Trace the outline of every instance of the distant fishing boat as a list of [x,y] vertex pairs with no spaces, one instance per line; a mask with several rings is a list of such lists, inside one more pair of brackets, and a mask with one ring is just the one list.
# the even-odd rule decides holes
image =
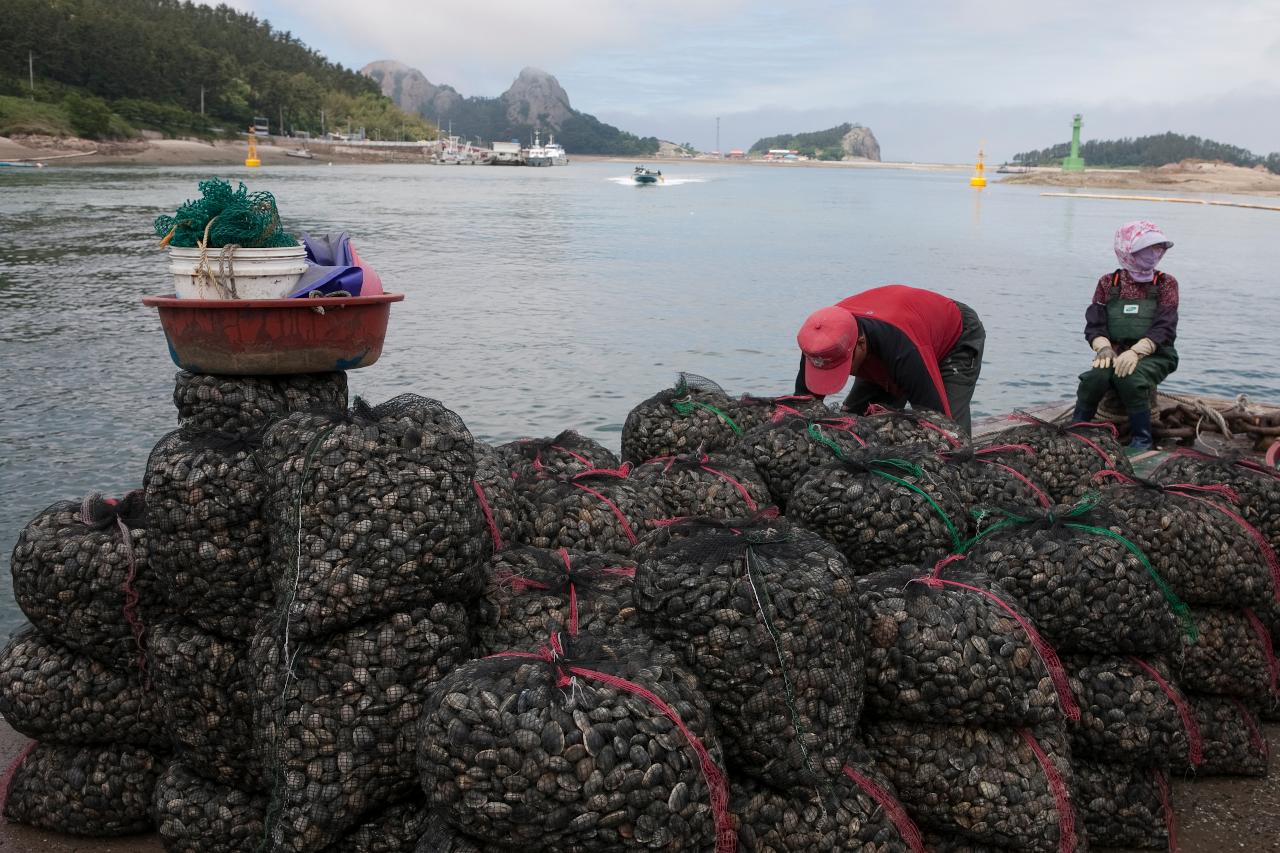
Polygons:
[[45,164],[38,162],[4,161],[0,161],[0,167],[21,168],[43,168]]
[[286,151],[284,156],[303,159],[314,159],[315,154],[304,148],[298,148],[300,149]]
[[525,151],[525,165],[533,167],[544,167],[554,165],[552,156],[544,146],[540,143],[540,133],[535,132],[535,138],[532,146]]
[[639,185],[646,185],[655,184],[663,180],[662,173],[660,170],[652,170],[642,166],[636,166],[632,176],[635,183]]
[[550,134],[548,143],[544,147],[544,151],[547,158],[552,166],[561,166],[568,165],[569,161],[565,149],[559,144],[555,142],[553,134]]

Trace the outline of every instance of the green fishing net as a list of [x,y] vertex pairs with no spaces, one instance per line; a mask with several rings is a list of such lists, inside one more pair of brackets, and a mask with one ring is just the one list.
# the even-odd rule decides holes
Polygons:
[[173,216],[159,216],[153,226],[158,237],[169,238],[167,244],[177,247],[194,248],[204,240],[207,228],[209,248],[220,248],[232,244],[247,248],[272,248],[296,246],[299,242],[283,229],[273,194],[266,192],[250,193],[242,182],[234,191],[230,183],[217,178],[210,178],[199,183],[201,198],[184,202]]

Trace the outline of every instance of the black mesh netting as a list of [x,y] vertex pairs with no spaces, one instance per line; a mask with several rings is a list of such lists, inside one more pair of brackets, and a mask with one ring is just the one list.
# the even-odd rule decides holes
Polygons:
[[32,745],[6,779],[7,787],[0,796],[4,816],[11,821],[74,835],[108,837],[148,832],[152,826],[152,797],[164,760],[142,747],[105,745],[87,746]]
[[1004,517],[981,535],[968,553],[971,567],[990,576],[1023,606],[1047,640],[1058,650],[1100,653],[1156,653],[1176,649],[1180,630],[1195,635],[1186,605],[1182,603],[1105,509],[1088,500],[1072,507]]
[[1176,844],[1169,840],[1175,825],[1168,777],[1165,769],[1077,760],[1073,762],[1076,785],[1076,809],[1091,844],[1108,847],[1176,850]]
[[807,395],[784,395],[773,397],[744,394],[730,402],[728,412],[744,434],[771,422],[777,422],[786,417],[794,417],[818,419],[831,417],[835,414],[822,399]]
[[151,575],[148,564],[149,537],[145,527],[145,497],[140,489],[117,501],[94,494],[78,502],[64,501],[55,503],[36,516],[20,533],[11,560],[14,599],[36,628],[71,648],[118,668],[144,666],[142,654],[145,603],[152,599]]
[[482,563],[492,553],[492,542],[472,481],[476,470],[472,436],[458,416],[437,401],[405,394],[371,409],[360,400],[346,416],[296,414],[269,430],[262,445],[274,480],[267,503],[277,604],[296,638],[319,636],[415,603],[427,596],[463,601],[479,591]]
[[334,842],[353,827],[373,807],[412,792],[415,776],[412,767],[414,726],[422,707],[423,693],[469,655],[466,607],[459,603],[440,602],[379,618],[315,641],[301,641],[276,628],[253,639],[247,666],[253,673],[253,701],[258,751],[266,760],[272,799],[266,826],[272,849],[312,853]]
[[986,728],[885,721],[867,724],[863,735],[877,765],[898,792],[899,798],[920,827],[981,842],[1046,853],[1085,849],[1071,803],[1073,782],[1066,736],[1059,726],[1050,725],[1031,728]]
[[1068,725],[1073,756],[1137,766],[1169,766],[1176,761],[1199,762],[1201,753],[1201,740],[1189,702],[1174,681],[1167,663],[1157,658],[1101,656],[1069,656],[1065,660],[1074,694],[1078,700],[1081,714],[1079,720]]
[[328,848],[324,853],[414,853],[417,843],[427,826],[429,814],[421,792],[416,792],[413,798],[388,806],[361,818],[357,826]]
[[248,639],[261,619],[271,614],[274,602],[266,523],[260,517],[269,479],[260,452],[260,439],[248,435],[178,430],[159,440],[148,458],[146,478],[147,521],[151,536],[150,564],[156,590],[173,608],[206,629],[228,637]]
[[1261,605],[1280,597],[1280,561],[1262,533],[1239,514],[1231,499],[1236,496],[1228,487],[1190,484],[1163,484],[1148,480],[1120,476],[1119,483],[1103,488],[1104,500],[1168,584],[1186,603],[1235,607]]
[[1266,703],[1277,692],[1277,663],[1273,650],[1269,631],[1252,611],[1194,607],[1191,612],[1198,631],[1198,638],[1193,642],[1184,637],[1181,659],[1175,668],[1176,678],[1180,685],[1190,692],[1244,698],[1260,703]]
[[867,712],[873,716],[941,723],[1038,724],[1078,712],[1056,653],[1040,636],[1022,608],[984,576],[939,565],[938,572],[909,566],[857,578],[856,587],[867,630],[866,681]]
[[649,487],[663,507],[664,515],[671,517],[702,517],[722,519],[746,517],[771,505],[770,492],[760,475],[751,463],[728,455],[692,453],[651,460],[635,468],[631,475],[636,481]]
[[821,539],[781,519],[761,519],[753,522],[689,520],[673,526],[669,543],[651,552],[638,564],[634,590],[637,609],[656,637],[681,654],[711,701],[723,730],[726,755],[734,766],[780,786],[813,780],[820,750],[840,751],[854,737],[863,701],[863,634],[850,574],[839,552]]
[[609,851],[623,849],[733,850],[734,833],[728,810],[728,793],[708,702],[680,671],[626,655],[611,658],[581,638],[555,633],[540,653],[511,653],[470,662],[454,670],[428,694],[421,720],[418,759],[421,783],[435,809],[450,826],[484,843],[556,851]]
[[1103,470],[1117,470],[1127,475],[1133,473],[1131,465],[1116,438],[1114,428],[1109,425],[1086,426],[1082,425],[1064,426],[1039,419],[1029,415],[1019,414],[1010,418],[1023,424],[989,437],[984,443],[988,445],[1020,445],[1030,447],[1035,453],[1031,457],[1006,461],[1044,488],[1056,503],[1072,503],[1094,488],[1093,477]]
[[646,486],[633,479],[627,466],[618,469],[590,471],[570,476],[542,478],[521,484],[517,491],[526,543],[541,548],[564,548],[627,555],[638,541],[646,523],[662,518],[665,513],[656,496]]
[[720,386],[702,377],[681,373],[674,388],[663,390],[633,408],[625,420],[621,439],[622,459],[635,465],[656,457],[693,452],[716,452],[735,446],[744,432],[730,412],[733,403]]
[[[923,835],[925,847],[930,853],[1019,853],[1018,849],[1000,845],[976,842],[961,836],[947,834],[929,830],[924,830]],[[1077,850],[1083,851],[1085,847],[1083,838],[1076,838]]]
[[477,442],[476,449],[476,469],[473,487],[485,522],[485,527],[492,542],[495,553],[518,543],[524,535],[520,527],[520,512],[511,470],[504,458],[492,448]]
[[873,406],[866,415],[858,418],[858,432],[871,444],[889,447],[901,447],[919,445],[938,450],[958,449],[968,444],[968,438],[959,424],[940,413],[926,410],[913,411]]
[[[1255,614],[1269,632],[1272,643],[1273,655],[1276,648],[1280,647],[1280,602],[1273,600],[1255,610]],[[1280,691],[1261,704],[1261,717],[1268,722],[1280,722]]]
[[1280,471],[1266,468],[1256,460],[1234,454],[1213,457],[1182,448],[1157,469],[1154,478],[1163,483],[1221,484],[1230,487],[1240,499],[1236,510],[1267,537],[1273,548],[1280,548]]
[[811,468],[829,463],[842,455],[855,453],[867,445],[857,432],[858,419],[850,417],[837,417],[831,414],[816,420],[789,414],[776,421],[756,428],[744,436],[737,451],[743,458],[753,463],[768,487],[772,501],[785,510],[797,483]]
[[532,651],[544,644],[550,633],[562,627],[571,634],[590,632],[598,638],[635,636],[638,626],[631,595],[636,563],[609,555],[562,549],[553,550],[522,546],[494,555],[487,568],[488,583],[476,610],[477,654],[491,654],[509,650]]
[[240,376],[195,374],[180,370],[176,375],[173,398],[181,427],[201,431],[213,431],[240,434],[256,433],[295,412],[314,410],[344,410],[348,404],[347,378],[345,372],[267,376]]
[[957,449],[940,451],[940,457],[954,469],[953,478],[962,500],[971,509],[999,507],[1015,509],[1027,507],[1051,507],[1052,501],[1044,487],[1025,472],[1026,462],[1035,453],[1028,446],[994,445],[978,448],[968,446]]
[[820,782],[781,790],[744,776],[733,780],[732,810],[738,830],[738,850],[744,853],[789,853],[793,851],[859,851],[863,853],[924,853],[925,848],[917,827],[899,802],[890,783],[881,775],[862,746],[848,745],[849,759],[842,760],[833,754],[826,758]]
[[429,812],[426,816],[424,828],[413,853],[505,853],[508,848],[484,842],[470,837],[452,827],[436,812]]
[[900,565],[929,563],[962,548],[969,532],[969,515],[955,484],[954,472],[931,451],[915,452],[908,448],[871,448],[810,470],[797,484],[788,504],[788,517],[836,544],[847,557],[854,574],[865,574]]
[[168,749],[170,743],[158,694],[146,688],[143,676],[136,670],[118,670],[76,652],[28,627],[19,630],[0,654],[0,715],[14,730],[43,742],[67,744],[102,743],[132,744],[155,749]]
[[186,767],[217,782],[255,789],[264,787],[263,757],[254,746],[253,706],[243,644],[226,640],[179,618],[156,623],[150,628],[149,641],[155,691],[163,698],[163,708],[169,731]]
[[1182,759],[1173,765],[1176,772],[1199,776],[1232,775],[1265,777],[1268,772],[1269,746],[1254,707],[1239,699],[1224,697],[1212,697],[1192,694],[1187,697],[1194,710],[1198,729],[1203,743],[1203,759],[1197,767]]
[[518,479],[527,480],[542,476],[552,477],[577,474],[588,470],[617,468],[621,462],[614,453],[595,440],[585,437],[570,428],[553,437],[541,438],[522,438],[499,446],[495,449]]
[[156,826],[167,853],[256,853],[261,847],[264,829],[264,819],[269,800],[267,794],[248,791],[215,782],[195,772],[179,760],[168,765],[155,788],[153,804]]

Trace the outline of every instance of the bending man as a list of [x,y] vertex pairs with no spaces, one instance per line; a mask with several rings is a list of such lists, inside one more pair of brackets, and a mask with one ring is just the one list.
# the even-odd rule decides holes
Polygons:
[[826,396],[841,391],[850,375],[856,378],[842,408],[860,415],[873,403],[898,408],[907,405],[941,412],[959,423],[968,432],[971,428],[970,404],[980,372],[986,332],[976,312],[968,306],[931,291],[900,285],[889,285],[868,290],[811,314],[796,336],[803,357],[795,392]]

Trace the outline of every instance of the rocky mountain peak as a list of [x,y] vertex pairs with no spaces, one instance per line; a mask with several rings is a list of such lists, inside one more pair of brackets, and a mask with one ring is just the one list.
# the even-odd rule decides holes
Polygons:
[[557,129],[574,114],[567,93],[554,76],[545,71],[527,66],[520,73],[509,89],[500,98],[505,103],[507,118],[515,123],[526,124],[545,129]]

